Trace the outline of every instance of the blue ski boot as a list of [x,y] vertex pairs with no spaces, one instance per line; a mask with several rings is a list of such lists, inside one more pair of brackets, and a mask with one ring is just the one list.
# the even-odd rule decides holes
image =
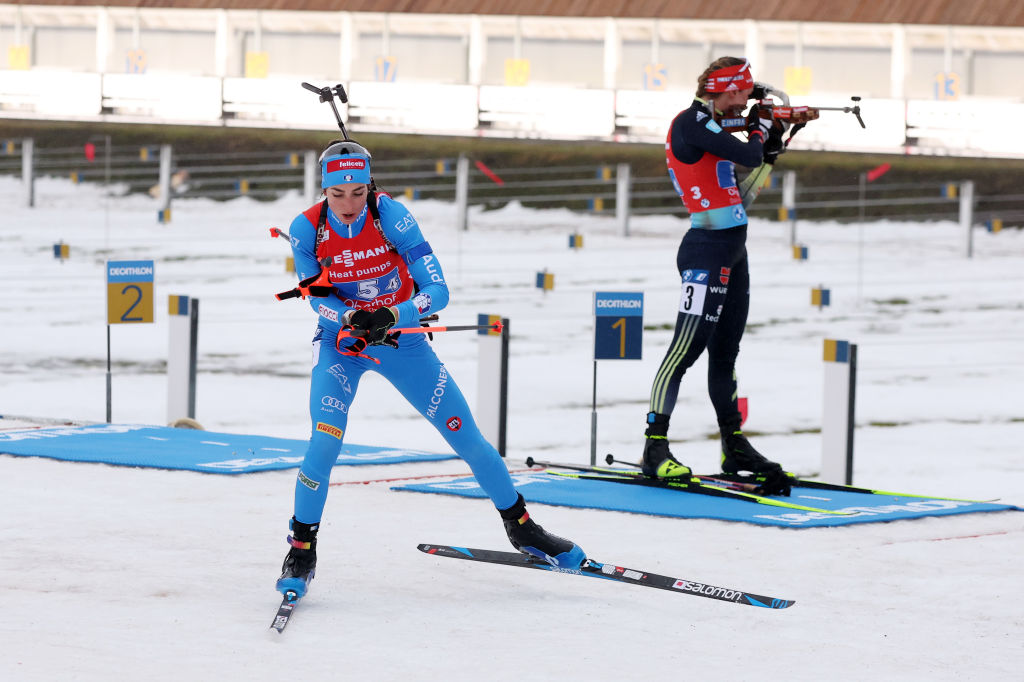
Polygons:
[[283,594],[294,593],[296,598],[300,598],[305,595],[309,582],[314,578],[316,562],[316,537],[319,524],[305,524],[297,521],[293,515],[289,525],[293,535],[288,536],[287,541],[291,546],[282,566],[282,573],[276,584],[276,589]]
[[523,496],[519,494],[517,501],[511,508],[499,510],[508,537],[513,546],[522,553],[536,557],[549,563],[558,568],[571,569],[579,569],[586,558],[585,552],[575,543],[547,532],[532,520],[526,510]]

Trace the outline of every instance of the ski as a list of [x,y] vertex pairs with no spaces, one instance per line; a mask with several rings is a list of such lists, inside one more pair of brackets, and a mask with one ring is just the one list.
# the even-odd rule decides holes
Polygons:
[[528,466],[540,466],[565,469],[568,471],[547,471],[552,475],[583,480],[592,480],[659,488],[738,500],[770,506],[833,515],[849,515],[853,513],[808,506],[754,493],[747,482],[734,482],[699,476],[683,481],[674,481],[650,478],[637,471],[600,467],[582,466],[536,461],[531,458],[526,461]]
[[703,582],[650,573],[587,559],[579,569],[562,569],[523,553],[429,544],[419,544],[418,549],[426,554],[472,561],[534,569],[577,575],[648,587],[740,604],[773,609],[783,609],[792,606],[796,601],[759,595],[731,588],[717,587]]
[[[842,484],[837,484],[820,481],[798,478],[794,478],[792,485],[796,487],[884,496],[919,498],[925,499],[977,503],[986,503],[997,502],[999,499],[985,500],[975,500],[905,493],[881,490]],[[735,482],[749,485],[757,483],[755,477],[736,474],[726,474],[722,473],[709,478],[725,482]]]
[[287,591],[284,595],[274,620],[270,627],[279,633],[283,633],[298,602],[299,598],[294,591]]
[[589,473],[568,471],[548,471],[551,475],[582,480],[590,480],[674,490],[743,501],[781,508],[835,515],[850,515],[852,512],[823,509],[809,506],[722,486],[716,485],[701,477],[694,477],[687,481],[669,481],[649,478],[638,474]]
[[[799,478],[789,474],[794,487],[897,497],[905,497],[975,503],[986,503],[997,502],[999,499],[987,500],[975,500],[896,492]],[[762,479],[755,475],[718,473],[713,475],[698,475],[704,481],[710,481],[736,485],[749,492],[760,494]],[[640,465],[614,458],[613,454],[607,454],[605,460],[609,464],[616,463],[636,467]],[[536,462],[545,465],[558,467],[562,465]],[[633,475],[633,472],[624,471]]]

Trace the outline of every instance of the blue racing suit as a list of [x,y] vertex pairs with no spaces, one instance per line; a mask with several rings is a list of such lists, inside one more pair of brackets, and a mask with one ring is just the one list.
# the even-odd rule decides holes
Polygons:
[[333,296],[307,299],[319,318],[313,341],[313,364],[310,394],[311,438],[298,474],[295,491],[295,518],[302,523],[315,524],[321,520],[331,473],[342,446],[350,408],[363,373],[370,369],[384,376],[435,427],[453,449],[469,465],[478,482],[498,509],[507,509],[516,503],[518,494],[498,451],[484,439],[458,386],[433,351],[423,333],[401,335],[398,349],[385,345],[369,346],[358,356],[337,349],[337,338],[344,314],[353,309],[371,310],[390,305],[399,313],[394,329],[419,327],[420,318],[443,309],[448,301],[448,289],[439,263],[407,208],[385,194],[376,194],[379,224],[367,209],[350,225],[341,222],[323,201],[293,219],[290,232],[296,272],[300,280],[318,275],[324,266],[330,269]]

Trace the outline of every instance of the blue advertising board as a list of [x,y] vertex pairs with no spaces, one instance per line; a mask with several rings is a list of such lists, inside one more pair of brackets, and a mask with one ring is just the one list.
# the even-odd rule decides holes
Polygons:
[[643,292],[595,292],[594,304],[595,324],[595,346],[594,359],[642,359],[643,307]]

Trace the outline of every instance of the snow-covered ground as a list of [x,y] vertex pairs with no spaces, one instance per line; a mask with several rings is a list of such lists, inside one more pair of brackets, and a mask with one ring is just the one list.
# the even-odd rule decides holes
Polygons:
[[[573,538],[599,560],[797,600],[788,611],[768,611],[592,580],[449,561],[415,551],[420,541],[506,549],[499,518],[487,501],[396,492],[378,479],[466,472],[461,461],[336,469],[320,540],[318,576],[283,637],[267,631],[279,598],[274,591],[292,502],[294,471],[231,476],[111,467],[0,455],[0,604],[0,680],[410,679],[495,679],[1013,680],[1024,665],[1021,565],[1024,561],[1024,514],[1007,512],[803,530],[532,505],[532,515],[551,530]],[[793,261],[787,225],[754,220],[750,230],[752,306],[738,371],[757,447],[802,476],[819,471],[824,338],[846,339],[859,345],[854,483],[884,489],[1024,504],[1024,231],[974,232],[974,257],[965,258],[962,230],[952,223],[799,224],[797,238],[809,247],[809,261]],[[12,415],[79,421],[105,420],[106,259],[155,259],[156,323],[111,327],[114,422],[166,423],[167,295],[182,294],[200,298],[197,419],[207,430],[306,438],[309,344],[315,318],[304,303],[273,299],[294,282],[285,270],[286,244],[267,235],[304,208],[297,195],[274,201],[176,201],[171,224],[158,224],[155,200],[137,196],[105,199],[97,188],[54,179],[38,181],[36,209],[21,208],[18,182],[0,177],[0,412],[0,429],[26,426]],[[443,323],[474,323],[479,312],[511,318],[508,466],[518,470],[526,457],[584,463],[590,452],[594,290],[645,292],[644,360],[598,364],[598,453],[638,456],[651,379],[669,341],[679,295],[674,253],[687,222],[673,217],[633,218],[630,238],[616,236],[614,219],[515,206],[471,214],[470,232],[453,230],[454,206],[436,202],[410,203],[445,269],[453,293]],[[371,374],[362,383],[345,438],[351,442],[446,451],[443,441],[384,381]],[[671,433],[678,458],[701,471],[715,471],[717,447],[702,362],[685,378]],[[438,335],[433,344],[473,405],[476,392],[476,335]],[[810,289],[831,287],[832,306],[821,310],[810,306]],[[535,274],[544,269],[555,274],[554,291],[535,289]],[[70,244],[70,260],[55,261],[52,245]],[[585,235],[585,249],[566,248],[572,232]]]

